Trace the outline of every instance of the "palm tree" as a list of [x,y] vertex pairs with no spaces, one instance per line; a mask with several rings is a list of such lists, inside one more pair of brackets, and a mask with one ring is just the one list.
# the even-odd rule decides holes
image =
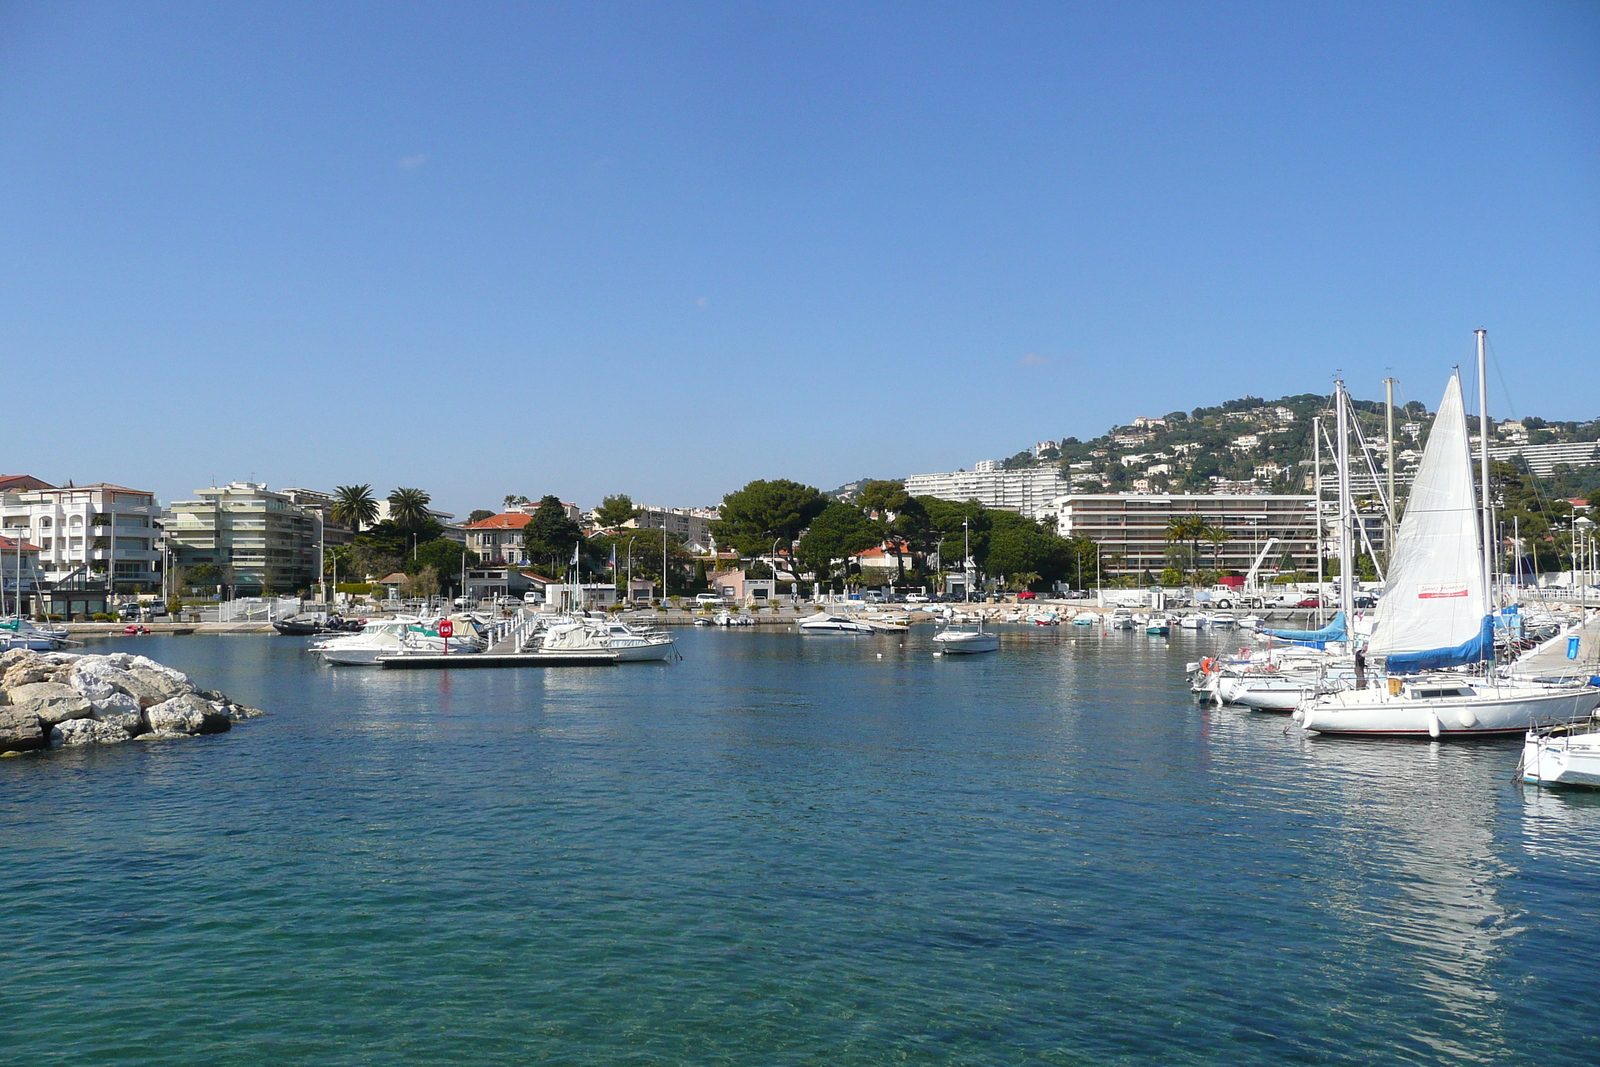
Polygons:
[[1223,528],[1208,525],[1201,537],[1212,546],[1212,570],[1220,575],[1219,558],[1220,546],[1230,540],[1232,535]]
[[1198,543],[1205,536],[1208,526],[1203,517],[1196,513],[1173,516],[1168,522],[1164,539],[1169,543],[1187,543],[1191,546],[1190,565],[1198,568]]
[[372,496],[370,484],[337,487],[328,518],[337,524],[349,527],[358,534],[363,524],[370,525],[375,522],[379,513],[379,505]]
[[397,488],[388,495],[387,500],[390,506],[390,518],[401,530],[415,530],[425,526],[431,517],[428,507],[432,497],[426,491],[416,488]]

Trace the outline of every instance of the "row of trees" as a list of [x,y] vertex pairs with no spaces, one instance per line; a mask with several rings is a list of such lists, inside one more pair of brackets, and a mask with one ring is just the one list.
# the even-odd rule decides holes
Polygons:
[[813,487],[782,479],[754,481],[725,497],[712,531],[719,541],[748,556],[777,552],[795,573],[812,572],[822,581],[851,577],[849,560],[867,550],[884,544],[901,579],[935,554],[942,569],[959,570],[963,544],[969,544],[974,567],[988,574],[1007,577],[1014,585],[1030,587],[1063,580],[1081,586],[1093,578],[1097,548],[1084,538],[1065,539],[1039,523],[1010,512],[988,509],[975,502],[958,503],[931,497],[912,497],[898,481],[868,481],[852,502],[833,500]]

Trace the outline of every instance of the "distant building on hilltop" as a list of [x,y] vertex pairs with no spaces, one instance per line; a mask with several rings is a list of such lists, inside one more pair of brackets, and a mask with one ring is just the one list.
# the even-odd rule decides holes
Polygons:
[[958,502],[974,500],[986,507],[1015,511],[1030,518],[1038,518],[1051,513],[1052,501],[1071,490],[1071,484],[1056,465],[1005,470],[996,469],[991,460],[988,468],[981,464],[971,472],[961,472],[913,475],[905,479],[905,491],[912,496],[928,496]]

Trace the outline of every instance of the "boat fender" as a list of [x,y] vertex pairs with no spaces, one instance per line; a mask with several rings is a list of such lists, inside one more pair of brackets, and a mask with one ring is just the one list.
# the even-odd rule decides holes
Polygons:
[[1463,728],[1470,729],[1477,725],[1477,720],[1475,714],[1469,709],[1463,709],[1459,715],[1459,719],[1460,723]]
[[1290,714],[1291,720],[1297,723],[1303,723],[1306,714],[1302,711],[1297,709]]
[[1428,732],[1431,738],[1436,740],[1440,737],[1441,729],[1440,723],[1436,714],[1432,710],[1428,710],[1426,717]]

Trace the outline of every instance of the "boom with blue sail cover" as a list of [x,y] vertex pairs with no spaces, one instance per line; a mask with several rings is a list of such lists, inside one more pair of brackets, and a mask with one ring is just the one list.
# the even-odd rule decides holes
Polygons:
[[1328,642],[1342,642],[1348,639],[1345,613],[1341,611],[1326,625],[1320,629],[1312,631],[1294,630],[1261,629],[1259,632],[1280,640],[1321,644]]

